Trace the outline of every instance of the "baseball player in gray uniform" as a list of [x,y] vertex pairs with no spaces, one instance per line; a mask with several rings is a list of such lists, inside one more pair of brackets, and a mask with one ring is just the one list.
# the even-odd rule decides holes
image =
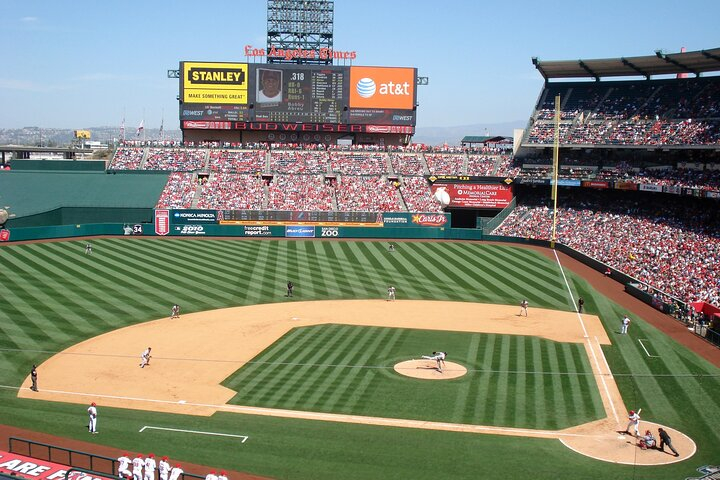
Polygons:
[[141,360],[140,367],[144,369],[144,366],[149,365],[150,360],[151,356],[151,347],[148,347],[141,355]]

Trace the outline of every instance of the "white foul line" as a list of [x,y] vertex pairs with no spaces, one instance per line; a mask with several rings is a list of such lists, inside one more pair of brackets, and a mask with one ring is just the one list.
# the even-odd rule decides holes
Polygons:
[[242,439],[241,443],[245,443],[249,437],[247,436],[221,433],[213,432],[209,432],[189,430],[178,429],[162,427],[147,426],[143,426],[139,431],[141,434],[145,429],[161,430],[177,432],[192,433],[208,435],[240,438]]
[[651,358],[659,358],[659,356],[655,355],[650,355],[648,351],[643,343],[643,340],[648,341],[648,339],[638,339],[638,341],[648,357]]
[[[584,338],[587,339],[588,346],[595,362],[597,370],[605,391],[607,400],[610,406],[616,422],[619,422],[619,418],[603,374],[597,357],[591,341],[590,340],[584,323],[581,315],[576,309],[576,314],[580,322],[584,334]],[[556,250],[552,249],[554,254],[574,307],[575,304],[575,300],[571,290]],[[602,349],[600,349],[601,355],[602,353]],[[605,360],[606,366],[608,362]],[[610,372],[609,367],[607,372]]]

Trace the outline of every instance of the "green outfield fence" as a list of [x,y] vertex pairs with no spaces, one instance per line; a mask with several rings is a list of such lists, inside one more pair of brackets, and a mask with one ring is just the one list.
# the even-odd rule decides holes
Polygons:
[[[117,459],[76,450],[15,437],[9,437],[9,452],[71,467],[75,470],[118,478],[115,473],[117,469]],[[206,477],[185,472],[180,479],[203,479]],[[17,479],[17,475],[8,477]],[[155,477],[159,479],[157,471]]]

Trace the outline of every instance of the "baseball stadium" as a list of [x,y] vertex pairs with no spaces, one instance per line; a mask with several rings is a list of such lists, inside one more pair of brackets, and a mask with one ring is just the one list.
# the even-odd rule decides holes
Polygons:
[[[255,52],[265,63],[178,61],[178,102],[182,141],[123,137],[106,160],[79,159],[73,148],[57,149],[65,159],[48,159],[37,149],[3,145],[0,175],[0,477],[48,479],[218,480],[218,472],[231,480],[592,478],[603,480],[717,478],[720,473],[720,84],[720,49],[601,59],[544,61],[534,58],[527,68],[545,79],[524,128],[513,136],[464,137],[457,146],[413,144],[418,114],[417,91],[426,81],[414,67],[337,65],[352,54],[331,49],[333,1],[302,2],[268,0],[268,49]],[[312,35],[291,29],[304,8],[322,18]],[[153,456],[177,468],[155,472]],[[125,456],[147,469],[130,473]]]

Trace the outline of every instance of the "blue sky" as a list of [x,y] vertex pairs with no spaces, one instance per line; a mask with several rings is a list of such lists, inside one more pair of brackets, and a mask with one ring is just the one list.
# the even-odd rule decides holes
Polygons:
[[[530,59],[555,60],[651,55],[658,49],[676,53],[684,46],[690,51],[719,47],[720,2],[716,0],[595,1],[396,0],[335,0],[334,49],[358,52],[354,65],[418,67],[419,75],[429,77],[430,85],[419,87],[417,127],[447,127],[527,120],[544,81]],[[166,129],[178,129],[178,80],[167,79],[167,69],[177,69],[180,61],[245,61],[244,46],[266,47],[267,5],[265,0],[213,0],[199,1],[127,0],[0,0],[0,109],[0,129],[32,126],[77,129],[120,124],[124,114],[129,132],[144,118],[146,128],[159,128],[162,118]]]

